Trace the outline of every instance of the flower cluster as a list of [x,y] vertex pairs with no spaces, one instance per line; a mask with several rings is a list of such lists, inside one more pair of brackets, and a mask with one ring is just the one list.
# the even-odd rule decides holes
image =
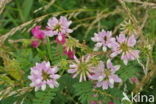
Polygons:
[[115,38],[112,37],[112,33],[113,32],[109,31],[102,30],[101,32],[97,33],[94,34],[94,37],[90,38],[92,39],[92,41],[96,42],[94,50],[96,51],[100,49],[99,48],[103,47],[102,48],[104,52],[105,50],[106,52],[107,48],[111,48],[113,46],[115,46],[113,45],[117,42],[115,42]]
[[109,48],[110,48],[112,52],[110,56],[113,58],[118,55],[122,53],[121,58],[126,66],[129,60],[134,60],[138,58],[139,56],[139,50],[135,50],[133,49],[136,43],[136,39],[134,35],[129,36],[131,37],[126,37],[125,34],[118,34],[120,35],[115,38],[112,37],[112,33],[110,31],[106,31],[102,30],[102,32],[96,33],[95,32],[94,37],[90,38],[95,42],[96,42],[96,44],[94,50],[99,50],[100,47],[102,47],[103,51],[106,51],[108,47]]
[[60,79],[60,75],[56,74],[58,70],[58,68],[56,66],[52,67],[51,67],[49,62],[46,62],[44,61],[40,63],[36,63],[36,66],[32,67],[31,70],[31,75],[27,77],[33,82],[29,85],[32,87],[35,87],[35,91],[38,91],[40,89],[44,91],[45,90],[47,85],[51,88],[57,87],[59,86],[59,82],[58,84],[57,80],[59,77]]
[[61,16],[59,20],[55,17],[50,18],[48,21],[46,29],[47,29],[45,32],[45,34],[49,36],[60,35],[65,35],[71,33],[72,33],[73,30],[69,29],[69,25],[70,26],[72,22],[67,20],[67,18],[62,16]]
[[[109,53],[111,59],[108,59],[105,63],[101,60],[94,60],[96,55],[87,54],[79,58],[76,57],[74,49],[76,47],[78,47],[76,43],[78,43],[78,41],[68,35],[73,32],[73,30],[69,28],[72,22],[70,21],[65,17],[61,16],[58,20],[55,16],[49,19],[45,30],[41,30],[41,26],[37,26],[32,29],[31,31],[33,35],[33,36],[36,40],[32,42],[32,46],[36,48],[37,47],[39,46],[38,40],[42,41],[46,37],[55,37],[55,39],[56,43],[62,45],[64,49],[64,54],[66,54],[69,58],[74,60],[70,61],[69,69],[66,71],[71,74],[72,74],[73,79],[74,78],[78,77],[80,82],[88,80],[93,80],[91,81],[95,82],[96,87],[100,87],[104,90],[109,88],[113,88],[115,83],[122,83],[122,79],[115,73],[120,69],[120,65],[113,65],[111,61],[116,56],[121,54],[121,60],[123,60],[124,64],[127,65],[128,61],[137,59],[139,56],[139,50],[135,50],[134,47],[136,43],[136,39],[134,35],[127,37],[123,34],[119,34],[119,36],[113,37],[111,31],[107,31],[103,30],[101,32],[95,33],[91,40],[96,43],[93,51],[97,51],[101,49],[105,52],[107,52],[107,50],[110,50]],[[29,85],[36,88],[35,89],[36,91],[40,89],[45,90],[47,85],[51,88],[57,87],[60,85],[57,81],[58,78],[60,78],[60,75],[56,74],[58,70],[57,66],[51,67],[49,62],[42,61],[44,62],[38,63],[35,66],[31,68],[31,74],[28,78],[33,82]]]
[[78,59],[75,55],[74,57],[74,61],[72,64],[71,63],[69,67],[71,68],[68,70],[68,74],[69,73],[73,74],[73,78],[77,77],[79,74],[80,80],[79,78],[79,82],[85,81],[88,79],[86,78],[91,78],[91,70],[92,64],[90,63],[90,59],[93,57],[89,55],[85,56],[81,56],[83,57],[81,59]]
[[114,87],[114,83],[116,82],[120,83],[118,82],[121,82],[121,80],[115,73],[118,69],[119,71],[120,66],[118,65],[113,66],[112,62],[109,60],[108,59],[106,64],[104,64],[101,60],[99,63],[96,67],[92,68],[92,72],[94,73],[91,78],[92,80],[96,80],[97,81],[96,84],[97,87],[102,87],[102,89],[108,89],[109,87],[112,88]]
[[114,57],[118,55],[118,54],[122,54],[121,57],[121,58],[123,61],[126,66],[129,60],[134,60],[138,58],[139,56],[139,50],[134,50],[133,48],[136,43],[136,38],[133,36],[135,35],[133,35],[128,38],[126,38],[124,34],[120,34],[116,39],[117,39],[117,43],[113,48],[113,54],[112,52],[111,57]]
[[35,26],[31,31],[33,35],[33,37],[36,39],[33,39],[32,44],[31,44],[33,48],[37,48],[40,44],[40,41],[44,39],[46,37],[51,37],[55,36],[56,43],[63,45],[64,49],[64,54],[68,56],[69,58],[73,58],[75,53],[74,50],[68,50],[68,48],[69,47],[65,46],[65,44],[68,40],[68,34],[73,32],[73,30],[68,27],[71,25],[72,21],[69,21],[66,17],[62,16],[58,19],[55,17],[50,18],[47,23],[46,29],[45,30],[41,30],[41,26]]

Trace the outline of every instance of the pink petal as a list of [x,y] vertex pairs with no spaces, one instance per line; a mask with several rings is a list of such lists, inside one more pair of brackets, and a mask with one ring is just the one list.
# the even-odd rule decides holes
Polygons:
[[126,41],[126,39],[125,34],[121,34],[117,37],[117,41],[120,43],[122,43]]
[[75,73],[77,70],[78,69],[68,69],[68,73]]
[[128,42],[128,46],[129,46],[133,47],[136,43],[136,40],[134,35],[133,35],[129,37]]

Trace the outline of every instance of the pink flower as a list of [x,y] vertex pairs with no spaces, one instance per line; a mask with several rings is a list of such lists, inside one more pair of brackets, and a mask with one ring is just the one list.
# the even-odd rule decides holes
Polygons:
[[136,38],[133,36],[135,35],[133,35],[128,38],[126,38],[124,34],[120,34],[117,38],[117,43],[114,45],[112,51],[113,49],[113,54],[112,52],[111,57],[114,57],[118,55],[118,54],[122,54],[121,57],[121,58],[123,61],[126,66],[129,60],[134,60],[138,58],[139,56],[139,50],[134,50],[133,48],[136,43]]
[[106,51],[108,46],[110,49],[114,43],[115,45],[115,38],[112,38],[112,33],[113,32],[109,31],[102,30],[101,32],[97,33],[94,34],[94,37],[90,38],[92,39],[92,41],[96,42],[94,50],[96,50],[94,51],[100,50],[98,49],[102,47],[103,51]]
[[32,40],[31,45],[33,48],[38,48],[40,44],[39,40]]
[[114,87],[114,83],[117,82],[118,82],[118,83],[122,81],[115,73],[118,69],[119,71],[120,66],[118,65],[113,66],[110,60],[107,60],[106,67],[105,65],[101,60],[98,65],[96,67],[92,68],[92,72],[94,73],[91,78],[92,80],[96,80],[97,81],[96,83],[96,87],[102,87],[102,89],[108,89],[109,87],[112,88]]
[[60,36],[59,34],[56,38],[56,42],[59,44],[63,44],[62,45],[66,42],[66,36],[62,34]]
[[40,26],[35,26],[31,31],[33,36],[37,39],[44,39],[45,38],[45,34],[44,34],[43,30],[39,29],[42,27]]
[[69,25],[70,26],[72,22],[66,19],[68,18],[61,16],[59,20],[55,17],[53,17],[48,20],[47,27],[47,29],[49,30],[45,31],[45,34],[48,36],[52,36],[61,34],[65,34],[72,33],[73,30],[69,29]]
[[72,77],[75,78],[78,76],[80,77],[79,82],[86,81],[88,77],[89,79],[91,76],[90,70],[91,66],[91,64],[89,62],[92,57],[89,55],[85,56],[81,56],[83,57],[81,59],[77,59],[76,55],[75,57],[74,55],[74,62],[73,60],[72,65],[71,63],[69,67],[71,68],[69,70],[68,68],[68,73],[70,73],[74,76]]
[[76,53],[72,50],[66,50],[65,48],[64,54],[65,54],[69,57],[67,58],[73,59],[75,54]]
[[60,84],[56,81],[59,77],[60,79],[60,75],[56,74],[58,70],[58,68],[56,67],[51,67],[49,62],[46,62],[44,61],[40,63],[36,63],[36,66],[32,67],[31,70],[31,75],[28,76],[28,78],[33,82],[29,85],[32,87],[35,87],[35,91],[38,91],[40,89],[44,91],[46,89],[46,85],[49,85],[50,88],[58,87],[59,85]]

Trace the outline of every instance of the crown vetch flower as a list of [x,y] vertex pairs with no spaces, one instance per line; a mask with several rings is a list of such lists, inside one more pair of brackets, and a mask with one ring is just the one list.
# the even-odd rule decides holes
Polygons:
[[70,67],[70,69],[68,69],[68,73],[69,73],[73,74],[73,78],[77,77],[79,74],[80,80],[79,78],[79,82],[86,81],[88,77],[89,79],[91,76],[90,70],[92,66],[92,63],[90,63],[90,59],[93,57],[89,55],[85,55],[87,56],[82,56],[81,59],[79,59],[75,56],[74,55],[74,60],[72,64],[68,67]]
[[113,53],[112,52],[111,57],[114,57],[118,55],[118,54],[122,54],[121,57],[121,58],[123,61],[126,66],[129,60],[134,60],[138,58],[139,56],[139,50],[134,50],[133,48],[136,43],[136,38],[133,36],[135,35],[133,35],[128,38],[128,37],[126,38],[124,34],[120,34],[116,39],[117,39],[117,43],[113,46],[113,49],[112,47]]
[[103,51],[106,51],[108,46],[110,49],[112,45],[115,44],[115,38],[112,37],[112,33],[113,32],[109,31],[102,30],[101,32],[97,33],[94,34],[94,37],[90,38],[93,40],[91,41],[97,42],[95,45],[94,51],[95,49],[95,51],[100,50],[98,49],[102,47]]
[[118,65],[113,66],[112,61],[111,63],[110,59],[108,60],[107,61],[106,66],[101,60],[99,63],[96,67],[92,68],[92,72],[94,73],[91,78],[92,80],[96,80],[97,81],[96,83],[96,87],[102,87],[102,89],[108,89],[109,87],[112,88],[114,87],[114,83],[117,82],[121,82],[122,80],[118,77],[119,76],[114,73],[118,70],[119,70],[120,66]]
[[56,67],[51,67],[49,62],[46,62],[44,61],[40,63],[36,63],[36,66],[32,67],[31,70],[31,75],[27,77],[33,82],[30,84],[30,86],[35,87],[35,91],[38,91],[40,89],[44,91],[46,89],[46,85],[49,85],[50,88],[58,87],[59,85],[59,83],[57,81],[58,78],[60,78],[60,75],[56,74],[58,70],[59,69],[55,66]]
[[48,21],[47,26],[47,31],[46,29],[45,34],[48,36],[52,36],[61,34],[65,34],[72,33],[73,30],[68,27],[71,25],[72,21],[67,20],[67,18],[63,16],[61,16],[59,20],[55,17],[50,18]]
[[44,39],[45,37],[44,31],[42,29],[41,31],[41,26],[35,26],[31,31],[33,36],[37,39]]

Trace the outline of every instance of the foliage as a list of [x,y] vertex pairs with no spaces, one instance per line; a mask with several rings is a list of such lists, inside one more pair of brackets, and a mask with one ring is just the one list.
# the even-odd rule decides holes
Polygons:
[[[0,66],[0,104],[95,104],[91,102],[96,102],[96,104],[107,104],[112,101],[116,104],[132,104],[130,101],[122,100],[124,97],[123,92],[127,94],[128,97],[131,97],[131,93],[137,93],[139,92],[144,95],[152,95],[156,96],[156,85],[155,80],[156,70],[156,20],[155,22],[156,14],[156,5],[155,0],[104,0],[0,0]],[[92,36],[103,29],[108,30],[112,30],[113,37],[115,37],[121,32],[125,33],[128,36],[132,35],[131,32],[136,33],[137,40],[136,49],[140,50],[140,55],[138,59],[129,62],[128,65],[124,65],[122,60],[120,60],[120,56],[118,56],[112,60],[116,65],[120,65],[120,70],[118,70],[116,74],[122,79],[122,83],[116,84],[111,88],[105,90],[95,87],[97,81],[92,81],[88,80],[80,83],[78,77],[74,78],[68,72],[69,66],[74,60],[69,58],[64,51],[67,46],[58,43],[54,37],[50,37],[39,41],[40,45],[38,48],[33,48],[31,43],[34,39],[31,32],[32,28],[37,25],[42,25],[41,29],[45,29],[48,19],[55,16],[56,17],[65,16],[70,20],[72,20],[72,24],[70,28],[74,30],[68,38],[68,45],[74,49],[75,55],[79,58],[88,54],[95,57],[93,59],[95,66],[99,60],[106,61],[106,59],[110,58],[110,53],[108,48],[108,53],[101,50],[97,52],[93,51],[95,43],[91,39]],[[55,88],[50,88],[47,86],[45,91],[34,91],[34,88],[30,86],[31,81],[28,78],[31,68],[37,63],[41,62],[44,61],[49,61],[52,66],[59,66],[58,74],[62,77],[58,80],[59,87]],[[137,78],[137,82],[132,82],[130,78]]]

